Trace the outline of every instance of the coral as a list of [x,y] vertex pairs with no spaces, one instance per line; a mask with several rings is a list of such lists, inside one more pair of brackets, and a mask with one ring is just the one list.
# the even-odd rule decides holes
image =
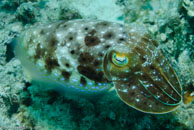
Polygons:
[[23,3],[22,5],[17,8],[16,13],[16,18],[23,23],[25,24],[29,23],[27,24],[34,24],[32,23],[36,22],[36,16],[37,18],[40,14],[39,15],[39,10],[36,4],[33,4],[30,2],[26,3]]
[[9,11],[14,12],[15,12],[18,7],[22,4],[28,2],[36,2],[39,0],[13,0],[15,1],[11,0],[4,0],[0,1],[0,9],[4,10],[2,11],[7,11],[9,14]]
[[[181,75],[184,76],[185,79],[182,79],[185,81],[183,82],[187,84],[183,85],[186,86],[192,83],[194,83],[194,77],[193,79],[194,75],[194,68],[193,70],[194,66],[194,62],[190,59],[189,53],[192,52],[188,50],[184,50],[180,55],[178,59],[178,63],[180,64],[178,64],[181,71]],[[184,89],[187,90],[187,88]]]
[[194,1],[190,0],[183,0],[183,7],[189,12],[187,12],[189,16],[193,17],[194,15]]
[[59,18],[61,20],[68,20],[77,19],[81,19],[82,17],[79,13],[79,12],[74,9],[64,8],[63,7],[60,11]]
[[4,0],[2,1],[0,1],[0,9],[5,10],[11,11],[15,11],[20,4],[19,1],[18,1]]

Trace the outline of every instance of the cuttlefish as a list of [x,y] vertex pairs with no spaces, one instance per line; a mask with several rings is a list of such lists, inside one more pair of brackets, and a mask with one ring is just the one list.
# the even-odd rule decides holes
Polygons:
[[155,113],[157,114],[170,112],[177,108],[182,101],[182,89],[178,78],[174,70],[158,46],[158,42],[151,37],[144,27],[136,26],[132,26],[99,20],[74,20],[70,21],[59,21],[47,24],[48,25],[35,25],[25,31],[17,38],[15,50],[16,57],[20,60],[31,82],[35,81],[36,82],[61,88],[68,92],[73,94],[74,92],[86,94],[93,94],[107,91],[114,87],[119,98],[128,105],[140,111],[148,113]]

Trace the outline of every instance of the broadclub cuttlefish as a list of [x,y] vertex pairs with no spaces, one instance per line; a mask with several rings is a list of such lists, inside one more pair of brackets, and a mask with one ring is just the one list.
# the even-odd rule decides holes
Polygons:
[[92,94],[106,91],[114,87],[119,98],[128,105],[140,111],[148,113],[154,113],[158,114],[162,113],[166,113],[171,111],[178,107],[182,100],[182,89],[178,78],[174,70],[160,50],[156,41],[151,38],[146,29],[136,26],[128,26],[117,23],[98,20],[74,20],[70,21],[61,21],[55,22],[45,25],[36,25],[25,31],[17,38],[15,50],[16,57],[20,60],[28,76],[30,81],[34,81],[43,84],[49,84],[63,89],[70,92],[76,92],[86,94]]

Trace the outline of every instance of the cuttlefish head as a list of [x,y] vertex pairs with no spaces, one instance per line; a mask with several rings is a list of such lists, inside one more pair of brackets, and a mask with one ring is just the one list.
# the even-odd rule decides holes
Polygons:
[[162,53],[154,44],[153,40],[149,36],[149,38],[145,36],[131,45],[132,42],[121,44],[116,45],[108,50],[106,55],[105,55],[103,67],[104,67],[104,72],[108,80],[112,81],[115,87],[117,93],[121,100],[128,105],[140,111],[148,113],[156,113],[154,114],[166,113],[174,110],[180,103],[182,99],[182,94],[181,96],[182,90],[179,81],[175,72],[167,60],[162,54]]

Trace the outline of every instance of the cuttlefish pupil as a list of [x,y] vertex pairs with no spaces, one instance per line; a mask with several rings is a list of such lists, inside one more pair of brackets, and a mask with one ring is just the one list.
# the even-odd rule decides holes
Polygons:
[[128,64],[128,59],[124,54],[114,53],[113,53],[112,57],[112,61],[114,64],[115,65],[120,67],[124,67],[125,66]]

